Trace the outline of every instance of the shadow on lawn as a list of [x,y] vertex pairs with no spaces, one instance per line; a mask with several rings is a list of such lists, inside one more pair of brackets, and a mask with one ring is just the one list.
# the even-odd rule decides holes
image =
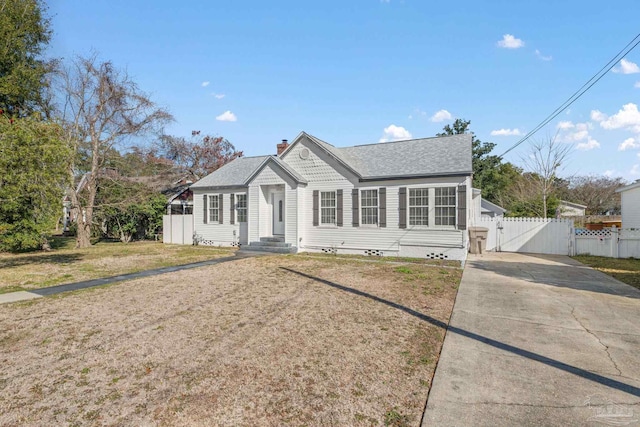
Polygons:
[[22,255],[18,255],[14,257],[6,258],[0,258],[0,269],[16,267],[31,264],[67,264],[79,261],[83,259],[83,255],[78,253],[60,254],[51,253],[53,254],[48,254],[30,255],[26,256]]
[[457,327],[449,326],[445,323],[429,316],[399,304],[356,289],[355,289],[284,267],[279,268],[292,273],[349,293],[364,297],[402,311],[428,323],[444,329],[448,332],[458,334],[510,353],[533,360],[546,365],[572,374],[617,390],[630,394],[634,396],[640,397],[640,388],[570,365],[551,358],[498,341]]

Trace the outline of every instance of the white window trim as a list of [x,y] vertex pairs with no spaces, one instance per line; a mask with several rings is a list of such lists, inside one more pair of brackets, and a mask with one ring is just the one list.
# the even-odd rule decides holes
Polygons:
[[[454,201],[454,205],[437,205],[435,201],[436,201],[436,196],[435,194],[436,190],[435,186],[433,190],[434,194],[434,200],[433,215],[434,219],[433,226],[434,228],[443,229],[449,230],[457,228],[457,211],[458,205],[457,200],[458,196],[457,185],[443,185],[436,187],[442,189],[445,188],[453,188],[454,192],[453,193]],[[449,208],[453,207],[454,211],[453,216],[453,225],[436,225],[436,207],[444,207]]]
[[[208,219],[207,223],[210,224],[220,224],[219,219],[219,205],[220,201],[219,199],[220,195],[208,195],[208,207],[207,205],[208,211]],[[216,198],[216,205],[215,210],[212,206],[213,204],[212,202],[212,198]],[[215,212],[216,220],[212,220],[212,212]]]
[[[330,228],[337,227],[337,191],[319,191],[319,210],[320,208],[319,215],[319,226],[324,227],[328,227]],[[333,194],[334,203],[334,207],[323,207],[322,204],[323,199],[322,198],[323,193],[328,194],[326,193]],[[323,222],[323,209],[333,209],[333,214],[334,222]]]
[[[431,211],[432,207],[430,203],[430,195],[432,191],[432,187],[424,186],[419,187],[411,187],[407,188],[406,203],[407,226],[413,228],[423,228],[425,229],[432,228],[431,224],[433,224],[431,216]],[[411,190],[427,190],[427,205],[412,206],[414,207],[421,208],[427,207],[427,224],[411,224]]]
[[[360,222],[359,226],[366,228],[379,228],[380,214],[380,196],[378,186],[373,188],[359,188],[359,198],[358,196]],[[377,214],[376,217],[377,219],[375,224],[365,224],[363,220],[363,215],[364,213],[362,203],[363,198],[361,193],[364,191],[376,191],[376,198],[377,202],[376,207]],[[365,206],[365,208],[373,208],[373,206]]]
[[[430,185],[417,185],[407,186],[406,204],[407,226],[407,230],[447,230],[445,231],[457,230],[458,222],[457,214],[458,208],[458,192],[457,188],[459,184],[432,184]],[[455,188],[455,206],[454,221],[455,225],[437,225],[435,220],[436,198],[435,194],[436,188]],[[430,191],[428,192],[429,208],[429,214],[428,221],[429,225],[410,225],[410,189],[417,189],[420,188],[426,188]]]
[[[239,224],[242,223],[247,223],[248,221],[248,199],[247,194],[243,193],[238,193],[240,194],[236,194],[236,208],[234,209],[234,213],[236,217],[235,222]],[[239,218],[239,212],[244,210],[245,214],[245,221],[240,221]],[[244,197],[244,207],[238,207],[239,203],[239,199],[241,196]]]

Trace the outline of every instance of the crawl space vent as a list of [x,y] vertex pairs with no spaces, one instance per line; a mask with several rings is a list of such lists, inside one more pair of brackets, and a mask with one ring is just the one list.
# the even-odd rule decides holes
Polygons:
[[448,259],[448,255],[446,255],[442,253],[427,253],[426,256],[427,259],[431,259],[433,260],[437,259],[441,260]]
[[366,250],[364,251],[365,255],[372,256],[383,256],[383,251],[377,250]]

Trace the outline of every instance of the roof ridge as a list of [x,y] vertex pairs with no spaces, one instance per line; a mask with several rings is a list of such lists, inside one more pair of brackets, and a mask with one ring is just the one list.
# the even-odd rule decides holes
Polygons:
[[419,138],[403,139],[405,140],[388,141],[375,143],[371,143],[361,144],[343,147],[334,147],[339,149],[346,148],[352,148],[365,146],[382,145],[399,143],[416,141],[425,140],[436,139],[456,137],[467,135],[471,135],[471,133],[466,133],[462,134],[446,135],[439,136],[435,136]]

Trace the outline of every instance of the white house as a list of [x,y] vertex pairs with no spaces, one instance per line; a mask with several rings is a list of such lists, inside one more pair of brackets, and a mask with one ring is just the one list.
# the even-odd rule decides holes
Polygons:
[[410,256],[437,259],[464,259],[467,251],[467,226],[473,219],[467,206],[471,206],[472,151],[470,135],[458,135],[338,148],[303,132],[290,144],[278,144],[278,155],[238,158],[192,185],[194,197],[194,234],[201,244],[218,245],[248,245],[248,249],[294,252],[305,251],[333,253]]
[[617,189],[616,192],[621,193],[621,203],[622,227],[626,229],[640,229],[640,180],[636,180],[634,183]]
[[559,211],[559,217],[564,217],[585,216],[587,206],[563,200],[561,199],[558,207]]

